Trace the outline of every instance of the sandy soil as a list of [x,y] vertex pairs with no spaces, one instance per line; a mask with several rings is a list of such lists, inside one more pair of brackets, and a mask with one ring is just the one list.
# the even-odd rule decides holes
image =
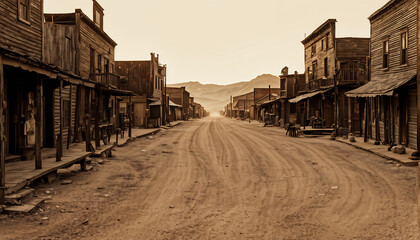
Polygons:
[[104,165],[100,165],[96,171],[72,174],[65,177],[74,181],[73,185],[61,186],[58,182],[39,186],[38,195],[44,195],[49,188],[53,194],[52,198],[35,213],[28,216],[4,217],[0,220],[1,239],[417,239],[416,206],[416,168],[402,167],[386,164],[386,160],[344,144],[317,138],[291,138],[275,128],[265,128],[245,122],[220,118],[208,118],[201,120],[189,122],[146,139],[140,139],[114,152],[116,156]]

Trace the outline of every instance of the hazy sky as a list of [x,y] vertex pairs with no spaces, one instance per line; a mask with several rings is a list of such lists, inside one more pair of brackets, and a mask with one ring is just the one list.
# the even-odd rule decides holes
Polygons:
[[[118,44],[116,51],[116,60],[141,60],[150,58],[150,52],[160,53],[160,61],[168,66],[168,83],[195,81],[206,83],[226,84],[250,80],[263,73],[278,75],[284,66],[288,66],[290,71],[304,72],[304,55],[302,41],[305,35],[310,33],[329,18],[337,18],[337,37],[370,37],[370,26],[367,17],[385,4],[387,0],[253,0],[102,0],[98,0],[105,10],[104,29]],[[92,18],[92,0],[45,0],[45,12],[73,12],[77,7]]]

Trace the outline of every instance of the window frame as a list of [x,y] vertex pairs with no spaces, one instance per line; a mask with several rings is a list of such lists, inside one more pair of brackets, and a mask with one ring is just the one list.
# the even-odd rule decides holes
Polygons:
[[324,58],[324,76],[327,77],[329,76],[328,65],[328,58],[326,58],[328,57]]
[[[31,0],[17,0],[17,17],[18,21],[22,22],[28,25],[30,25],[31,13]],[[21,7],[22,5],[26,6],[26,16],[22,16],[21,13]]]
[[[403,65],[408,65],[408,45],[409,41],[408,34],[408,30],[407,28],[400,30],[400,64]],[[405,49],[403,46],[403,35],[405,35]]]
[[382,69],[386,70],[389,69],[389,58],[390,60],[389,53],[389,38],[384,38],[382,42]]
[[100,54],[98,54],[96,58],[97,60],[96,65],[96,69],[94,69],[98,72],[96,73],[102,73],[102,55]]
[[71,117],[70,119],[71,112],[70,114],[71,109],[71,105],[70,107],[71,101],[68,99],[63,99],[63,128],[69,128],[70,126]]

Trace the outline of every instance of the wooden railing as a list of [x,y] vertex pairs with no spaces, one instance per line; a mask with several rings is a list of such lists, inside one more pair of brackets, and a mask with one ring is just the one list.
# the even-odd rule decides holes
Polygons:
[[120,76],[110,73],[96,73],[94,74],[90,74],[90,78],[96,83],[101,84],[107,87],[112,86],[113,86],[119,89],[121,88],[121,81]]

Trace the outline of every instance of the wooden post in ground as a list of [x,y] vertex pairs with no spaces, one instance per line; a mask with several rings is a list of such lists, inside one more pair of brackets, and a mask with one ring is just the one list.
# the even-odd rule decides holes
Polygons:
[[98,148],[100,147],[100,135],[99,130],[100,112],[100,104],[101,90],[96,90],[96,96],[95,103],[96,101],[95,114],[95,147]]
[[37,77],[36,82],[35,101],[36,105],[35,122],[35,168],[38,169],[42,169],[42,165],[41,146],[41,125],[42,105],[42,87],[43,83],[41,78],[40,80],[40,77]]
[[56,162],[61,161],[61,157],[63,156],[62,147],[63,149],[63,104],[62,95],[63,81],[64,80],[60,79],[59,96],[59,133],[57,138],[56,147]]
[[131,95],[129,97],[128,115],[129,119],[129,138],[133,137],[132,136],[132,112],[133,112],[132,108],[132,104]]
[[90,152],[94,149],[91,149],[91,130],[90,132],[91,127],[90,126],[91,120],[90,116],[91,112],[91,89],[89,88],[85,88],[85,114],[86,112],[84,119],[85,134],[85,138],[86,152]]
[[368,136],[369,132],[368,130],[369,116],[368,118],[369,112],[369,102],[367,98],[365,101],[365,122],[364,126],[365,126],[364,138],[364,142],[368,142]]
[[4,82],[4,76],[2,56],[0,53],[0,204],[3,204],[5,201],[5,184],[6,186],[5,177],[5,140],[6,142],[5,135],[5,127],[4,106],[5,101],[4,97],[5,93]]
[[72,104],[73,86],[74,85],[70,84],[70,88],[69,101],[70,104],[69,109],[69,117],[68,128],[67,145],[67,149],[69,149],[71,140],[72,130]]
[[[418,41],[417,41],[417,151],[413,153],[412,158],[418,160],[420,156],[420,102],[420,69],[420,42]],[[417,210],[417,216],[418,230],[420,233],[420,200],[419,202],[420,196],[420,170],[418,167],[417,182],[417,199],[418,197],[417,205],[418,203]],[[420,21],[417,21],[417,40],[418,40],[420,39]],[[417,16],[419,19],[420,13],[420,0],[417,0]]]

